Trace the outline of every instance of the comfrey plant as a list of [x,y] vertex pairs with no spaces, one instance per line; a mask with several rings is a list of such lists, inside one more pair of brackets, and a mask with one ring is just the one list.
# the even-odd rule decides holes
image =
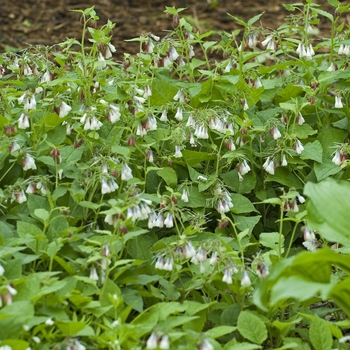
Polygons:
[[[1,164],[0,331],[1,349],[210,349],[313,348],[317,349],[346,348],[350,309],[348,300],[349,281],[347,213],[349,139],[348,135],[350,31],[343,18],[350,6],[333,0],[334,16],[311,2],[286,5],[291,14],[280,27],[272,30],[257,25],[261,14],[246,22],[229,15],[242,26],[242,30],[221,33],[218,41],[212,40],[212,32],[202,33],[180,15],[183,10],[167,7],[165,12],[172,19],[172,28],[163,39],[149,33],[132,40],[140,42],[140,52],[134,56],[124,53],[124,62],[115,62],[111,21],[101,27],[93,7],[81,11],[82,40],[69,39],[52,47],[30,47],[19,54],[5,53],[0,58],[1,136],[0,159]],[[330,21],[332,30],[329,37],[320,39],[317,29],[320,19]]]

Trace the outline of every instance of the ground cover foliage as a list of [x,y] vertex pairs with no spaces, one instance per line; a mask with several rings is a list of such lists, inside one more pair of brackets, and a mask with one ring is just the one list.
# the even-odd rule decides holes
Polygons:
[[[349,27],[341,20],[349,7],[332,0],[334,14],[326,12],[310,1],[286,6],[291,14],[275,32],[259,26],[260,13],[246,23],[228,14],[243,27],[240,31],[222,32],[220,41],[211,40],[211,33],[199,33],[181,14],[182,9],[165,8],[174,28],[163,38],[148,34],[134,40],[140,42],[140,53],[134,56],[124,53],[124,62],[113,62],[112,22],[100,25],[93,7],[81,11],[82,40],[69,39],[52,47],[31,47],[20,54],[6,53],[1,56],[1,114],[2,137],[0,142],[1,182],[0,252],[1,264],[0,349],[226,349],[348,349],[350,270],[348,218],[350,199],[348,156],[349,72],[350,48]],[[321,17],[333,24],[329,38],[318,38],[316,29]],[[222,62],[209,59],[211,52],[223,54]]]

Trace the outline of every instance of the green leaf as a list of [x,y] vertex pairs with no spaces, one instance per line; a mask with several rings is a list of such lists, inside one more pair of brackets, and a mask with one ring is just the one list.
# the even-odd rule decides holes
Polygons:
[[242,336],[252,342],[261,345],[267,338],[267,330],[265,325],[263,321],[259,317],[252,313],[248,311],[242,311],[239,316],[237,324],[238,330]]
[[188,165],[193,166],[201,162],[211,160],[216,158],[215,155],[212,155],[206,152],[200,152],[188,150],[183,150],[182,153],[185,160]]
[[227,344],[224,348],[224,350],[252,350],[261,349],[263,348],[259,345],[254,344],[245,342],[239,342],[241,343],[231,344]]
[[176,173],[174,169],[170,167],[166,167],[157,171],[157,175],[163,178],[163,179],[169,187],[175,188],[178,182],[177,174]]
[[248,213],[255,212],[257,211],[254,206],[248,198],[239,194],[237,194],[233,193],[232,195],[231,193],[231,198],[234,205],[233,209],[232,210],[235,214]]
[[0,311],[0,340],[9,339],[17,339],[21,332],[23,325],[29,319],[34,316],[34,307],[33,303],[29,300],[13,302],[13,304],[4,306]]
[[249,216],[233,215],[235,223],[236,223],[239,230],[243,231],[247,229],[249,230],[249,233],[251,233],[254,228],[258,222],[259,222],[261,217],[260,215],[256,216]]
[[318,181],[321,181],[325,179],[342,171],[341,167],[335,164],[329,159],[324,157],[324,159],[323,163],[317,163],[314,165],[314,169],[316,177]]
[[223,325],[225,326],[219,326],[212,328],[206,332],[206,335],[210,338],[211,338],[215,339],[227,334],[234,332],[237,328],[238,327],[228,326]]
[[261,233],[259,236],[259,243],[266,247],[276,251],[279,251],[278,246],[279,248],[279,240],[281,240],[281,252],[285,251],[284,250],[284,236],[279,234],[278,232],[271,232],[267,233]]
[[308,213],[307,218],[308,226],[312,229],[317,230],[321,236],[331,242],[336,242],[348,246],[350,245],[350,236],[348,215],[350,211],[350,183],[347,181],[336,181],[330,178],[317,184],[311,183],[307,183],[304,190],[304,194],[309,197],[307,204],[307,209]]
[[23,238],[30,237],[40,238],[45,237],[43,234],[42,230],[38,227],[32,224],[26,222],[20,221],[18,221],[17,224],[17,231],[19,236]]
[[300,189],[304,187],[301,181],[286,167],[277,167],[274,175],[270,175],[270,174],[266,177],[266,181],[269,182],[274,181],[286,186],[290,188]]
[[322,163],[323,150],[322,147],[321,143],[317,140],[316,140],[312,143],[307,143],[304,145],[304,149],[300,156],[300,158],[304,160],[309,159],[314,160],[320,163]]
[[34,214],[42,223],[46,224],[49,218],[49,214],[50,215],[48,211],[44,209],[39,208],[34,210]]
[[174,84],[174,83],[171,79],[167,80],[164,78],[158,78],[158,77],[153,80],[152,87],[152,91],[151,104],[154,105],[164,105],[173,100],[174,95],[177,93],[178,89]]
[[264,13],[262,13],[257,15],[256,15],[250,19],[249,20],[247,23],[247,24],[249,27],[253,25],[253,24],[259,20]]
[[292,276],[288,277],[281,277],[273,287],[271,291],[271,305],[277,305],[281,300],[285,300],[291,298],[295,299],[301,302],[321,295],[321,299],[322,298],[326,299],[329,293],[333,286],[330,284],[324,283],[320,283],[308,281],[300,277],[296,276]]
[[84,322],[74,321],[69,321],[65,322],[60,320],[56,320],[58,321],[55,321],[55,324],[63,334],[63,335],[68,336],[73,336],[77,334],[79,332],[84,329],[85,325],[85,323]]
[[[350,279],[348,278],[343,281],[335,286],[331,291],[329,295],[342,310],[347,313],[348,316],[350,316]],[[342,322],[346,322],[346,324],[340,324],[338,325],[342,327],[349,328],[350,327],[350,323],[347,319],[347,321],[339,321]]]
[[332,347],[332,336],[331,331],[327,324],[327,322],[323,320],[318,317],[315,317],[312,321],[310,327],[309,334],[310,340],[315,349],[320,350],[330,350]]

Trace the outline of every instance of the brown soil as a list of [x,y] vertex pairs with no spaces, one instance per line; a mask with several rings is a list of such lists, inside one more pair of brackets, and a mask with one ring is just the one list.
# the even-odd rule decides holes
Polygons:
[[[81,35],[81,27],[78,14],[70,10],[77,9],[83,9],[95,5],[96,11],[100,18],[101,26],[108,19],[116,23],[112,42],[118,50],[118,58],[122,58],[123,52],[134,53],[138,51],[138,44],[126,42],[124,40],[134,38],[151,31],[154,35],[164,36],[167,30],[172,29],[172,20],[164,14],[165,6],[187,7],[183,14],[192,18],[193,24],[202,32],[213,30],[225,30],[230,32],[234,29],[239,27],[226,13],[239,17],[245,20],[265,11],[261,21],[264,27],[277,28],[283,21],[287,12],[283,8],[282,3],[292,3],[292,0],[219,0],[217,5],[210,4],[214,0],[102,0],[28,0],[24,1],[8,0],[2,0],[2,10],[0,14],[0,53],[10,48],[24,48],[30,45],[50,45],[61,42],[68,37],[80,39]],[[327,35],[331,24],[326,20],[320,23],[321,31]],[[325,0],[317,0],[322,9],[332,10]],[[343,19],[349,24],[350,20],[349,16]],[[343,0],[343,4],[348,2]]]

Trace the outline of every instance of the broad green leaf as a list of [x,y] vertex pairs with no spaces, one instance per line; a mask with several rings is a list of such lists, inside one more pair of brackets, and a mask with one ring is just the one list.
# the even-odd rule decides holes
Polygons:
[[45,224],[46,224],[49,218],[49,214],[50,215],[48,211],[44,209],[39,208],[34,210],[34,214],[39,220]]
[[63,334],[63,335],[68,336],[73,336],[77,334],[79,332],[84,329],[85,325],[85,323],[84,322],[74,321],[69,321],[65,322],[60,320],[56,320],[58,321],[55,321],[55,324]]
[[259,317],[252,313],[248,311],[242,311],[239,316],[237,324],[238,330],[242,336],[252,342],[261,345],[267,338],[267,330],[265,325],[263,321]]
[[331,331],[326,321],[319,318],[320,317],[315,317],[312,321],[310,327],[309,334],[310,340],[315,349],[320,350],[330,350],[332,347],[332,343],[333,343]]
[[[329,295],[329,297],[333,299],[338,306],[350,317],[350,279],[346,278],[345,280],[335,286],[331,291]],[[346,325],[345,324],[346,328],[350,327],[350,324]],[[341,326],[343,325],[338,325]]]
[[[293,98],[295,98],[304,94],[304,92],[303,88],[299,85],[287,85],[287,87],[285,88],[277,94],[274,100],[275,104],[278,105],[287,101],[289,101]],[[294,111],[294,113],[296,112],[295,107],[293,108],[291,103],[287,104],[283,104],[284,107],[280,106],[283,108]]]
[[151,104],[154,105],[164,105],[173,100],[174,95],[177,93],[178,89],[170,79],[168,80],[160,78],[155,78],[153,81],[152,85],[152,89]]
[[290,188],[300,189],[304,187],[303,186],[302,182],[298,179],[298,177],[293,174],[287,167],[277,167],[274,175],[270,175],[270,174],[267,176],[265,181],[270,182],[272,181],[277,182]]
[[307,204],[307,209],[308,213],[307,218],[308,226],[312,229],[317,230],[321,236],[331,242],[335,242],[340,243],[346,246],[350,246],[350,235],[348,217],[350,210],[350,183],[347,181],[336,181],[330,178],[316,184],[310,182],[307,183],[304,190],[304,194],[309,197]]
[[235,194],[231,194],[232,204],[233,202],[234,206],[232,209],[232,211],[236,214],[248,213],[255,212],[257,211],[254,206],[248,198],[242,195],[233,193]]
[[315,174],[318,181],[322,181],[323,180],[342,171],[341,167],[335,164],[329,159],[326,158],[322,163],[315,163],[314,168]]
[[328,129],[319,133],[317,138],[320,143],[321,143],[323,150],[324,154],[328,155],[331,160],[331,154],[335,151],[336,145],[336,143],[343,143],[345,138],[348,136],[348,133],[343,130],[335,129]]
[[252,350],[261,349],[263,348],[259,345],[254,344],[245,342],[241,342],[239,343],[231,344],[229,343],[222,349],[227,350]]
[[305,139],[309,137],[311,135],[313,135],[317,133],[317,130],[314,130],[309,124],[305,123],[301,125],[296,124],[294,128],[295,135],[300,139]]
[[17,224],[17,231],[19,236],[23,238],[28,237],[33,237],[39,239],[45,237],[41,229],[37,226],[26,222],[20,221],[18,221]]
[[307,143],[304,145],[304,149],[301,154],[300,157],[301,159],[305,160],[309,159],[317,161],[317,162],[322,163],[322,159],[323,151],[321,143],[317,140],[316,140],[312,143]]
[[123,299],[127,305],[131,305],[133,309],[140,313],[143,311],[143,300],[140,294],[137,290],[128,288],[123,288],[122,291],[122,295]]
[[210,338],[211,338],[215,339],[227,334],[229,334],[233,332],[237,329],[237,327],[229,326],[219,326],[215,327],[210,329],[211,330],[206,331],[206,335]]
[[166,167],[157,171],[157,175],[161,177],[165,182],[168,186],[173,188],[177,186],[178,180],[177,175],[174,169],[170,167]]
[[212,160],[216,158],[215,155],[205,152],[200,152],[188,150],[183,150],[182,153],[185,160],[188,165],[193,166],[204,161],[207,161]]
[[267,233],[261,233],[259,236],[259,243],[266,247],[276,251],[279,251],[279,241],[281,241],[281,252],[285,251],[284,250],[284,236],[279,234],[278,232],[271,232]]
[[308,281],[300,277],[296,276],[292,276],[288,277],[281,277],[273,287],[271,291],[271,305],[277,305],[280,301],[290,299],[288,298],[293,298],[299,301],[304,301],[318,296],[319,295],[325,300],[333,286],[331,284],[323,283],[319,283]]
[[34,316],[34,304],[29,300],[23,300],[14,302],[10,305],[4,306],[0,311],[0,340],[9,339],[17,339],[19,334],[20,334],[23,326],[27,320]]
[[243,180],[244,181],[239,181],[238,173],[237,169],[235,169],[223,174],[220,174],[220,177],[229,188],[235,192],[240,193],[249,193],[255,188],[256,184],[256,175],[254,171],[251,171],[244,175]]
[[258,222],[259,222],[261,217],[260,215],[256,216],[249,216],[233,215],[234,221],[239,229],[239,230],[243,231],[247,229],[248,229],[250,233],[251,233],[254,228]]

